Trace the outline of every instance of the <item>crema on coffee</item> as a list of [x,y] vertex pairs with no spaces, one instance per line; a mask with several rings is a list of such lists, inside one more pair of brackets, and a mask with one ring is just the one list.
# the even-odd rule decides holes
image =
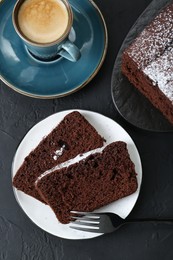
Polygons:
[[18,13],[18,24],[22,33],[27,37],[30,41],[38,43],[50,43],[55,41],[59,39],[65,32],[67,28],[69,16],[68,15],[68,11],[65,5],[62,1],[58,0],[26,0],[21,6]]

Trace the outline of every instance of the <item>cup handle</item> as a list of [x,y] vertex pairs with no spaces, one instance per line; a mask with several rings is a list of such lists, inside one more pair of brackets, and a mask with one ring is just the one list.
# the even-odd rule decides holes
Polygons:
[[68,40],[66,42],[62,44],[61,48],[62,48],[60,52],[58,54],[63,57],[73,62],[76,62],[81,56],[80,49],[79,51],[78,47]]

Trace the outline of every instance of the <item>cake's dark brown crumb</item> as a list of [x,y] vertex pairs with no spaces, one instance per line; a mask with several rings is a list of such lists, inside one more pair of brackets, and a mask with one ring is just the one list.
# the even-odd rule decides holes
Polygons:
[[75,157],[77,155],[103,146],[104,139],[99,135],[95,129],[79,112],[75,111],[76,112],[69,113],[51,133],[41,141],[39,145],[26,157],[22,165],[17,172],[13,180],[13,184],[16,188],[37,199],[43,202],[44,201],[40,196],[35,188],[34,184],[38,176],[45,171],[53,167],[58,164]]
[[173,57],[172,59],[173,51],[172,44],[173,38],[172,34],[173,28],[173,3],[162,10],[144,30],[140,34],[128,48],[124,50],[122,57],[122,72],[129,80],[158,110],[173,124],[173,90],[172,86],[173,82],[172,70],[173,66]]
[[137,181],[135,167],[129,156],[125,142],[114,142],[106,147],[103,152],[92,155],[83,160],[68,167],[57,170],[45,176],[36,182],[36,187],[40,194],[53,210],[61,223],[68,223],[70,218],[69,214],[71,210],[84,211],[92,211],[114,201],[129,195],[136,191],[137,187]]

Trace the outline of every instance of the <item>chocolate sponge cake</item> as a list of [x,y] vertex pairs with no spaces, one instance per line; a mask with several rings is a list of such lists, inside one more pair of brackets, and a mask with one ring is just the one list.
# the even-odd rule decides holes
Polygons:
[[25,159],[23,163],[17,172],[13,180],[13,184],[16,188],[37,199],[43,202],[43,200],[40,196],[35,188],[34,184],[39,175],[45,171],[53,167],[58,164],[75,157],[79,154],[98,148],[103,146],[104,140],[97,132],[93,126],[78,112],[74,110],[74,112],[67,114],[64,118],[51,133],[42,140],[39,144]]
[[122,58],[122,72],[129,80],[145,97],[149,99],[152,104],[173,124],[173,57],[172,59],[173,51],[172,47],[173,41],[173,3],[165,7],[153,20],[139,35],[132,43],[128,48],[124,50]]
[[37,180],[35,184],[38,191],[41,196],[53,210],[56,216],[61,223],[68,223],[70,219],[70,210],[83,211],[92,211],[114,201],[129,195],[135,192],[137,188],[137,181],[135,167],[129,156],[126,143],[119,141],[108,145],[106,148],[97,149],[85,158],[78,157],[79,161],[71,164],[71,160],[62,165],[58,165],[54,168],[42,174]]

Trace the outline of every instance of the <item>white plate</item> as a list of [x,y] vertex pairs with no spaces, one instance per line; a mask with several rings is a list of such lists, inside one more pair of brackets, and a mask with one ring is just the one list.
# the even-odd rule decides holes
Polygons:
[[[127,143],[129,153],[131,158],[135,165],[136,173],[137,171],[138,188],[136,192],[129,196],[119,200],[99,209],[99,212],[112,212],[117,214],[123,218],[126,218],[133,208],[135,204],[139,194],[142,178],[142,169],[140,157],[136,147],[133,141],[126,131],[122,127],[112,120],[100,114],[93,112],[82,110],[77,110],[91,123],[102,136],[106,139],[107,143],[110,143],[114,141],[123,141]],[[46,205],[18,190],[14,187],[14,193],[18,203],[30,219],[38,226],[44,230],[56,236],[68,239],[86,239],[96,237],[102,234],[78,231],[71,229],[68,224],[66,225],[59,223],[50,207]],[[69,110],[54,114],[45,119],[34,126],[26,135],[20,144],[17,150],[13,161],[12,168],[12,177],[14,177],[16,173],[23,161],[26,156],[38,145],[42,138],[50,132],[66,115],[75,110]]]

